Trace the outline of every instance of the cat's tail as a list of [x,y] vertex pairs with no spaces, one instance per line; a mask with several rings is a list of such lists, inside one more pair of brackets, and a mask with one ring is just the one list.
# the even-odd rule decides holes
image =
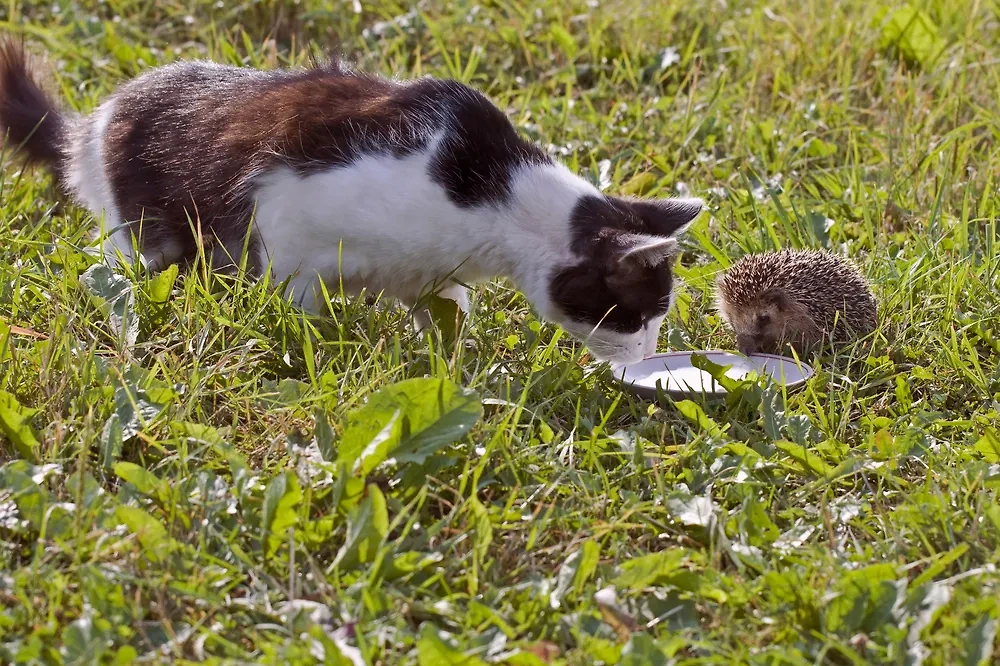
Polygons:
[[0,137],[7,149],[15,151],[29,163],[43,165],[50,168],[60,180],[67,157],[67,119],[36,82],[30,73],[26,54],[22,43],[9,38],[0,41]]

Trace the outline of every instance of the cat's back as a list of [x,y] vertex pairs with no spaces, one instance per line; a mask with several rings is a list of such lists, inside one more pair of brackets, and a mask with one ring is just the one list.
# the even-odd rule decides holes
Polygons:
[[241,132],[261,141],[280,128],[275,125],[315,111],[316,106],[330,103],[333,96],[345,96],[360,104],[380,91],[363,77],[335,65],[302,70],[290,69],[264,70],[197,60],[177,62],[148,70],[119,86],[94,115],[97,123],[103,119],[110,127],[110,138],[131,132],[138,132],[145,148],[156,152],[158,140],[172,142],[174,149],[183,150],[187,141],[202,148],[227,136],[233,138]]
[[502,111],[481,93],[457,81],[427,77],[401,81],[355,70],[335,61],[306,68],[264,70],[188,60],[150,70],[121,85],[91,116],[89,134],[74,153],[81,175],[96,161],[102,165],[101,173],[79,177],[84,182],[76,188],[84,201],[111,202],[116,216],[127,220],[158,219],[183,228],[196,216],[216,228],[215,220],[242,221],[253,207],[258,184],[283,172],[298,178],[338,171],[373,157],[394,184],[378,191],[379,198],[400,199],[403,192],[417,192],[413,183],[401,189],[397,180],[401,158],[423,156],[420,182],[443,191],[452,204],[463,210],[484,205],[501,206],[510,200],[515,176],[522,167],[549,163],[546,153],[521,137]]
[[504,113],[482,94],[458,81],[428,77],[402,81],[356,70],[337,60],[309,67],[266,70],[200,61],[182,61],[149,70],[120,86],[94,115],[111,157],[133,151],[129,159],[163,157],[165,153],[204,155],[210,148],[227,158],[253,160],[266,154],[283,160],[285,164],[306,171],[345,164],[371,152],[404,155],[426,146],[433,135],[448,130],[448,144],[470,156],[502,158],[505,152],[521,158],[536,151],[519,137]]
[[168,102],[175,101],[171,98],[179,93],[225,92],[227,88],[243,83],[258,81],[275,74],[263,70],[247,67],[223,64],[205,60],[182,60],[149,69],[122,83],[117,87],[113,94],[120,102],[132,102],[144,99],[159,98]]
[[194,168],[224,162],[230,169],[250,173],[276,162],[302,170],[342,165],[369,151],[405,153],[426,144],[426,139],[449,113],[448,91],[442,82],[418,81],[404,83],[354,70],[335,62],[307,68],[264,70],[199,61],[184,61],[152,69],[121,85],[92,116],[89,126],[102,145],[108,164],[123,163],[132,168],[149,168],[151,178],[169,172],[187,174]]

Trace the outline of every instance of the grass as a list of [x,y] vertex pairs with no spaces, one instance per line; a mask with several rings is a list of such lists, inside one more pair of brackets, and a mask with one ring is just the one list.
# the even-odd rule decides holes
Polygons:
[[656,2],[548,0],[394,3],[59,1],[4,4],[0,27],[47,51],[50,77],[72,107],[88,111],[119,82],[150,65],[190,56],[268,67],[297,62],[336,43],[362,67],[390,74],[455,76],[490,93],[523,131],[609,191],[661,195],[689,191],[711,202],[687,239],[678,270],[686,285],[661,339],[661,348],[732,346],[712,309],[712,276],[741,254],[781,246],[827,247],[852,255],[875,284],[883,312],[875,339],[812,361],[818,374],[792,396],[747,382],[726,403],[643,403],[623,394],[567,335],[533,317],[524,300],[503,282],[477,287],[474,318],[416,337],[400,311],[336,297],[331,318],[307,321],[262,285],[192,274],[110,274],[85,249],[96,221],[4,152],[0,206],[0,661],[22,663],[484,664],[997,664],[1000,531],[1000,252],[997,231],[1000,177],[1000,4],[983,0],[919,0],[915,7],[877,2]]

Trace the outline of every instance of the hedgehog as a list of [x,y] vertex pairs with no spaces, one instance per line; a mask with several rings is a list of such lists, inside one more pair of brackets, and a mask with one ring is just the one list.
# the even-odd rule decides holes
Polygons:
[[776,353],[787,343],[801,356],[826,341],[841,343],[871,333],[876,325],[876,301],[860,271],[852,263],[827,251],[787,250],[748,255],[735,262],[717,281],[717,307],[721,316],[734,332],[739,350],[742,354]]

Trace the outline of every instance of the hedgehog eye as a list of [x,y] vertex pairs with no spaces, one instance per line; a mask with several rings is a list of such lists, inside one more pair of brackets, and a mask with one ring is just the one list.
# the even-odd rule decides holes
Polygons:
[[771,322],[771,316],[767,313],[758,315],[757,319],[759,324],[765,326],[769,325]]

